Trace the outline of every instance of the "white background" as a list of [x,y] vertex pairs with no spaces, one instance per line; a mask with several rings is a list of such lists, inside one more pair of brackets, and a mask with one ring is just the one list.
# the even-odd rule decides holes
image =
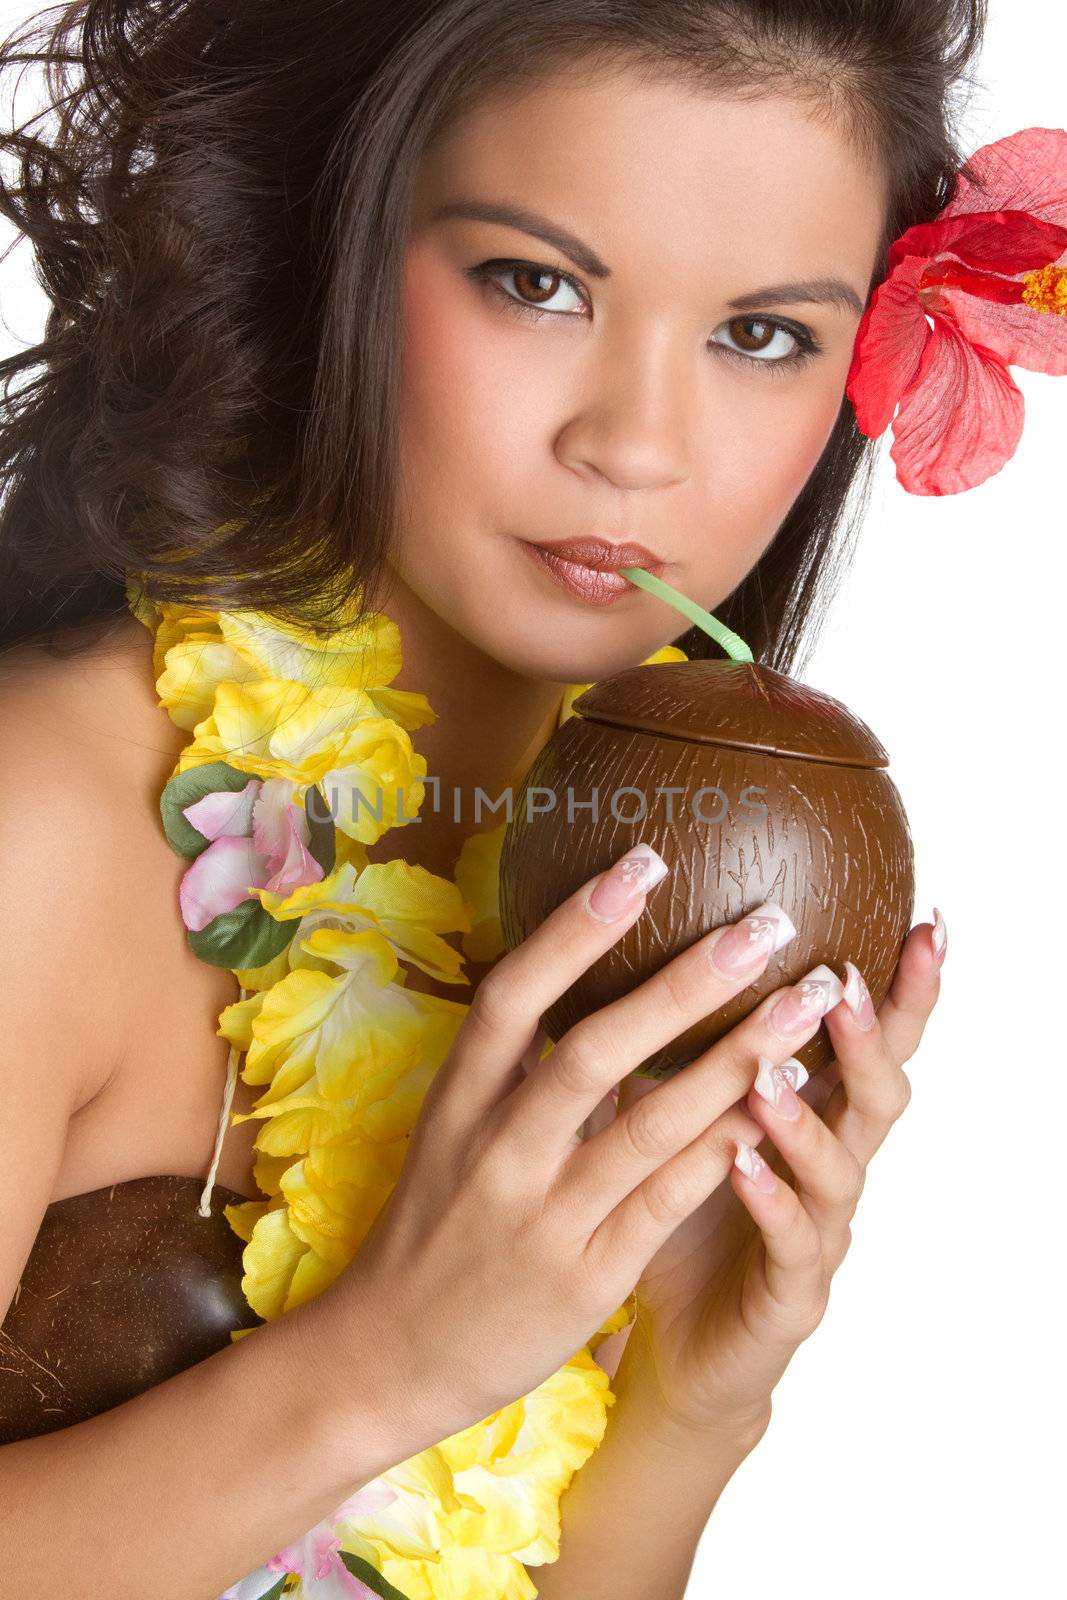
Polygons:
[[[795,1600],[896,1600],[901,1592],[998,1598],[1062,1583],[1064,1391],[1063,1224],[1058,1140],[1065,1080],[1063,794],[1063,463],[1067,442],[1067,381],[1012,368],[1027,403],[1022,443],[1004,469],[977,489],[949,497],[910,496],[896,481],[885,436],[876,490],[851,572],[803,678],[849,704],[883,740],[913,828],[917,871],[916,922],[940,906],[949,930],[941,999],[909,1071],[914,1099],[874,1161],[823,1325],[800,1349],[777,1390],[771,1430],[728,1485],[700,1543],[686,1600],[714,1600],[739,1590],[789,1594]],[[1067,12],[1032,0],[993,0],[978,90],[964,118],[965,151],[1025,127],[1067,125]],[[44,312],[27,248],[20,246],[0,271],[3,353],[38,334]],[[31,8],[0,3],[5,35]]]

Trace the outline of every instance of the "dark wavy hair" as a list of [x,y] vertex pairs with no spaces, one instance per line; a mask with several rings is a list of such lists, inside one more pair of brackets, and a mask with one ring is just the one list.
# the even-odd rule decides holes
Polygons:
[[[255,607],[318,629],[336,625],[341,595],[374,610],[394,519],[399,283],[410,187],[426,144],[485,93],[583,62],[619,65],[731,95],[798,94],[889,173],[889,201],[872,289],[885,277],[885,250],[904,229],[938,214],[966,165],[954,142],[955,102],[984,36],[985,0],[395,0],[79,0],[41,12],[0,46],[0,76],[18,62],[44,67],[45,109],[0,138],[0,153],[17,156],[17,181],[0,180],[0,210],[29,240],[50,307],[42,341],[0,361],[0,647],[94,617],[106,626],[126,614],[126,573],[141,572],[149,597],[211,607]],[[869,496],[872,450],[845,399],[825,450],[766,552],[716,613],[769,665],[788,672],[814,639]],[[720,652],[695,628],[676,639],[690,657]]]

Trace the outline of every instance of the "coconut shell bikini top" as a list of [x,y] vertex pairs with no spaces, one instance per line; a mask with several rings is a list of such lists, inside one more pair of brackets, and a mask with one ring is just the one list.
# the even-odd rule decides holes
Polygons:
[[208,1217],[198,1211],[204,1180],[189,1176],[148,1176],[57,1200],[48,1206],[0,1332],[0,1444],[48,1432],[84,1420],[154,1386],[229,1344],[231,1329],[260,1325],[241,1290],[243,1243],[224,1215],[224,1205],[242,1203],[247,1197],[215,1184]]

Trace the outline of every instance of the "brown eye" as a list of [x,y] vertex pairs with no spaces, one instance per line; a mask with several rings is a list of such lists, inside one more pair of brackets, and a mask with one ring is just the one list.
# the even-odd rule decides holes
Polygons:
[[[539,263],[522,260],[496,258],[466,270],[471,278],[490,287],[504,308],[521,316],[539,319],[563,315],[587,315],[588,305],[575,280],[561,269],[553,269]],[[571,305],[549,304],[563,292],[568,292],[574,297]]]
[[[750,353],[766,349],[772,337],[780,330],[779,325],[770,321],[753,317],[739,317],[731,320],[727,325],[731,336],[743,350]],[[751,327],[759,331],[755,337],[747,333],[739,331]]]
[[[511,275],[521,296],[529,299],[534,303],[550,299],[558,292],[558,287],[563,281],[560,274],[532,266],[517,266],[512,269]],[[543,280],[547,280],[552,287],[546,289]],[[528,290],[529,285],[535,286]]]
[[[715,337],[712,342],[728,357],[773,371],[801,363],[821,348],[809,332],[800,332],[789,327],[777,319],[754,314],[736,317],[721,325],[718,332],[726,338]],[[775,344],[776,336],[781,336],[782,344]]]

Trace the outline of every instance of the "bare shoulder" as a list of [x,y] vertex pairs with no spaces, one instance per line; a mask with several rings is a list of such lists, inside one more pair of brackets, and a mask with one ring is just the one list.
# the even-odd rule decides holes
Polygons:
[[24,988],[48,1003],[37,1025],[58,1035],[42,1045],[62,1048],[76,1108],[106,1083],[120,1041],[142,885],[169,888],[177,865],[159,825],[158,796],[186,738],[157,703],[151,666],[152,639],[132,615],[95,643],[80,629],[59,630],[60,654],[52,654],[32,642],[0,653],[0,941],[4,963],[18,958]]
[[161,772],[164,783],[174,758],[158,721],[170,721],[154,703],[150,635],[132,619],[145,641],[124,627],[99,648],[54,657],[32,643],[0,653],[0,970],[3,974],[3,1049],[0,1053],[0,1104],[5,1125],[18,1133],[6,1142],[0,1173],[0,1321],[7,1310],[44,1212],[59,1179],[79,1116],[95,1103],[125,1049],[141,944],[135,875],[173,875],[167,843],[152,821],[151,779]]
[[180,747],[183,737],[157,703],[152,672],[152,639],[147,629],[131,615],[117,619],[102,634],[98,627],[78,626],[58,630],[52,651],[36,640],[0,652],[0,740],[24,748],[29,756],[62,743],[87,777],[91,772],[126,777],[128,762],[150,767],[153,755],[164,760]]

